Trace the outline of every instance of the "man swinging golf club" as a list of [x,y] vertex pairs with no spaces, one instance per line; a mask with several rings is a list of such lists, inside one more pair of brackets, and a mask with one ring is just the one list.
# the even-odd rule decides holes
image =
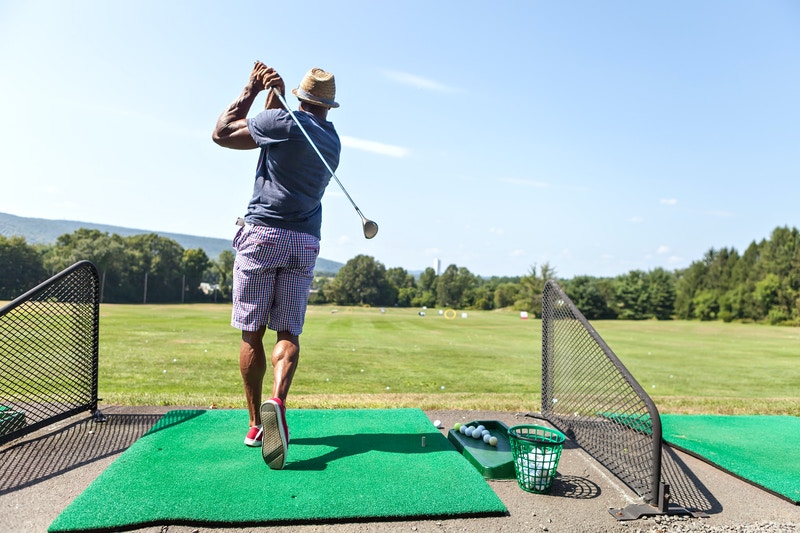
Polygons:
[[[261,446],[263,459],[273,469],[283,469],[290,438],[285,415],[286,400],[299,359],[299,337],[302,332],[310,287],[319,250],[321,219],[321,200],[332,174],[312,147],[312,142],[333,170],[339,165],[341,143],[333,124],[327,120],[328,109],[336,108],[334,76],[320,68],[311,69],[292,93],[300,100],[299,111],[292,116],[275,93],[285,94],[285,86],[281,76],[272,68],[256,61],[242,94],[220,115],[212,136],[215,143],[231,149],[260,149],[252,198],[233,242],[236,253],[233,275],[233,308],[231,324],[242,331],[239,362],[249,414],[250,427],[244,441],[247,446]],[[267,366],[263,338],[267,328],[276,332],[277,338],[271,354],[273,373],[271,398],[262,403],[262,384]],[[262,90],[269,89],[264,110],[251,118],[246,117],[256,97]],[[308,138],[300,129],[296,121],[302,123]]]

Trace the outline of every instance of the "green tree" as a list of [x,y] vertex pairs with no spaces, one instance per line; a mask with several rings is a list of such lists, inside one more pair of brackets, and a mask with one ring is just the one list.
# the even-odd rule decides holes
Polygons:
[[758,313],[754,295],[756,282],[764,276],[761,258],[761,245],[753,241],[737,261],[732,271],[731,287],[720,301],[721,309],[720,313],[722,320],[754,320]]
[[693,317],[704,321],[717,319],[720,311],[720,304],[717,298],[717,293],[709,289],[705,289],[698,292],[693,299],[692,308],[693,306]]
[[210,262],[208,257],[204,250],[198,248],[185,250],[182,257],[181,268],[184,278],[184,296],[186,301],[196,301],[202,298],[202,292],[200,289],[200,285],[204,272],[208,269]]
[[204,282],[218,285],[217,293],[215,293],[215,299],[218,295],[219,300],[229,302],[232,300],[232,283],[233,267],[235,260],[235,255],[232,250],[223,250],[220,254],[217,260],[211,262],[203,277]]
[[445,307],[466,308],[470,307],[474,302],[470,299],[471,294],[470,291],[478,286],[478,278],[474,275],[465,267],[461,267],[451,264],[445,270],[437,279],[436,290],[436,305]]
[[615,291],[615,297],[616,311],[619,318],[629,320],[642,320],[650,317],[648,299],[646,275],[644,271],[639,270],[635,270],[616,278]]
[[328,291],[334,276],[324,273],[320,275],[316,275],[312,284],[311,291],[309,298],[309,304],[315,305],[328,303]]
[[800,310],[798,306],[798,294],[800,294],[800,233],[796,228],[780,227],[773,231],[769,240],[762,249],[762,256],[767,274],[776,276],[780,281],[774,299],[766,313],[771,323],[778,323],[794,318],[800,318]]
[[11,300],[28,291],[47,279],[48,275],[43,265],[41,253],[36,247],[29,245],[23,237],[15,236],[10,238],[0,235],[0,299]]
[[489,310],[494,309],[494,289],[479,276],[474,276],[475,282],[473,286],[467,290],[462,300],[467,307],[480,310]]
[[732,287],[733,274],[736,264],[739,260],[739,256],[735,249],[723,248],[716,250],[712,248],[702,260],[708,266],[703,284],[703,288],[712,290],[719,294],[726,292]]
[[400,307],[409,307],[413,306],[416,298],[417,298],[418,292],[416,288],[403,287],[397,290],[397,296],[396,305]]
[[498,284],[494,290],[493,296],[494,300],[494,308],[497,309],[513,306],[515,302],[519,299],[521,289],[519,283],[508,282]]
[[92,229],[81,228],[70,234],[64,234],[58,237],[55,244],[49,248],[45,254],[45,266],[53,273],[60,271],[81,260],[91,261],[97,269],[100,277],[100,301],[116,301],[120,277],[126,261],[125,242],[121,236]]
[[551,279],[556,279],[556,270],[549,265],[546,261],[539,270],[539,274],[537,275],[536,265],[531,266],[528,274],[520,278],[520,291],[519,298],[514,305],[515,309],[532,313],[536,316],[541,317],[542,309],[542,295],[545,283]]
[[586,318],[590,320],[615,318],[615,314],[608,301],[603,291],[601,280],[588,276],[578,276],[568,281],[565,285],[564,289],[570,299]]
[[431,267],[427,267],[420,275],[417,282],[417,290],[416,294],[412,299],[411,305],[417,307],[432,307],[436,305],[436,290],[438,278],[436,271]]
[[438,276],[435,270],[431,267],[427,267],[420,275],[417,283],[417,287],[423,291],[435,291],[436,289],[437,280]]
[[747,318],[753,316],[752,309],[753,309],[752,300],[752,290],[746,288],[746,284],[737,285],[719,298],[719,310],[718,317],[726,322],[730,322],[734,320]]
[[391,305],[396,301],[397,293],[387,280],[385,266],[370,256],[358,255],[346,263],[339,271],[331,284],[330,293],[333,301],[339,305]]
[[633,320],[639,320],[655,318],[661,320],[671,319],[674,313],[676,297],[675,276],[662,268],[657,268],[649,272],[634,270],[625,275],[616,278],[614,300],[617,313],[619,318]]
[[137,278],[142,284],[142,301],[151,302],[159,302],[180,301],[180,296],[182,289],[181,263],[184,250],[177,242],[153,233],[130,236],[126,240],[132,261],[129,272],[129,279],[135,287]]
[[413,276],[405,269],[401,267],[394,267],[386,270],[386,278],[389,283],[398,289],[403,288],[414,288],[417,286]]
[[676,290],[675,313],[677,318],[684,320],[694,318],[693,300],[696,293],[700,288],[706,268],[701,262],[692,262],[688,268],[680,270],[676,274]]
[[646,278],[647,292],[647,296],[649,307],[648,311],[651,316],[659,320],[667,320],[671,319],[674,313],[676,295],[675,276],[662,268],[656,268],[648,273]]
[[386,274],[387,280],[397,293],[397,298],[396,305],[403,307],[407,307],[411,306],[413,301],[417,294],[416,282],[413,275],[409,274],[406,269],[399,267],[387,269]]
[[765,318],[773,308],[780,309],[781,292],[782,288],[782,282],[778,275],[773,273],[769,273],[761,280],[755,284],[755,300],[757,304],[758,314],[758,318]]

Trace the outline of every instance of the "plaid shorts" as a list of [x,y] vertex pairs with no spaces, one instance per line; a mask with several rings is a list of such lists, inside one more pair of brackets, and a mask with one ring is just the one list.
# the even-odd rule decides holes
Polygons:
[[313,280],[314,267],[319,251],[319,240],[311,235],[284,229],[249,224],[240,228],[233,241],[233,246],[236,251],[233,272],[233,308],[231,325],[239,330],[254,331],[263,326],[275,331],[288,331],[294,336],[302,333],[310,286]]

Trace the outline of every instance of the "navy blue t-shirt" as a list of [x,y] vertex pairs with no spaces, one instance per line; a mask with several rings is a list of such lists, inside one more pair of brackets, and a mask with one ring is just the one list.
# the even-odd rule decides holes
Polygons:
[[[252,197],[249,203],[245,220],[251,224],[272,226],[310,234],[320,239],[321,227],[321,199],[330,180],[331,175],[288,112],[282,109],[268,109],[247,120],[249,132],[260,148],[260,152]],[[307,112],[295,111],[295,115],[334,172],[338,166],[342,144],[333,125],[330,121],[322,121]]]

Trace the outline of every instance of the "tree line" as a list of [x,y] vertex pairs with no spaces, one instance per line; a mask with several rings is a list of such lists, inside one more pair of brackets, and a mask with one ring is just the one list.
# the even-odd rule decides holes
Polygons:
[[152,233],[124,237],[95,230],[79,229],[72,233],[61,235],[53,245],[30,245],[21,237],[0,237],[0,299],[12,299],[80,260],[88,260],[95,264],[100,276],[101,301],[105,303],[158,303],[177,302],[230,301],[230,280],[234,257],[233,251],[224,251],[217,260],[211,260],[202,249],[185,249],[175,241]]
[[[588,319],[668,320],[673,318],[684,319],[767,322],[771,324],[800,324],[800,233],[796,228],[777,227],[767,239],[751,243],[741,255],[734,248],[710,249],[702,259],[692,262],[688,268],[669,271],[660,267],[649,271],[635,270],[616,277],[579,276],[558,281],[570,298]],[[201,249],[184,250],[176,241],[153,234],[123,237],[94,230],[83,229],[60,236],[54,245],[32,246],[20,237],[0,238],[0,300],[13,298],[78,260],[87,259],[95,263],[101,276],[103,303],[230,301],[233,251],[226,251],[213,261]],[[452,263],[441,274],[429,267],[417,276],[400,267],[388,268],[371,256],[359,255],[348,261],[335,275],[317,274],[309,298],[310,304],[428,307],[488,310],[510,308],[541,316],[541,296],[546,280],[558,278],[551,264],[533,265],[525,276],[484,278]]]

